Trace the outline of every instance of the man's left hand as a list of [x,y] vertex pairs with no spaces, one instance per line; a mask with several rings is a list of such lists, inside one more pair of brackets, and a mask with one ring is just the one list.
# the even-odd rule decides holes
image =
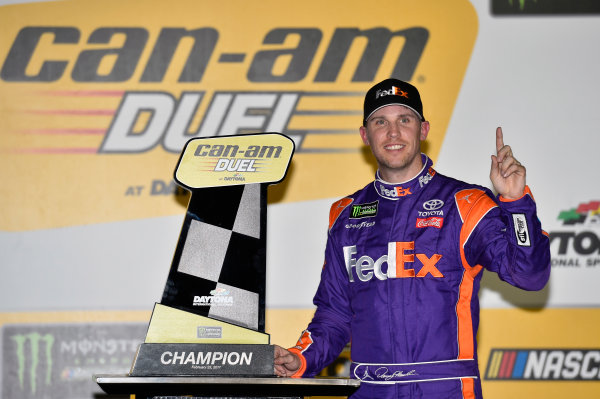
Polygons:
[[501,127],[496,128],[496,144],[497,154],[491,156],[492,162],[490,176],[493,185],[498,194],[502,195],[505,199],[517,199],[523,196],[526,182],[526,169],[514,158],[511,147],[504,144],[503,137],[503,133]]

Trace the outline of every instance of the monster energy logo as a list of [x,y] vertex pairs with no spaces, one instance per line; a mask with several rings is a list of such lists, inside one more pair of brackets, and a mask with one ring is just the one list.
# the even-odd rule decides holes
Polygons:
[[[519,5],[519,10],[523,10],[525,5],[525,0],[520,0],[518,1]],[[509,0],[510,7],[511,6],[513,6],[513,0]],[[536,2],[536,0],[532,0],[535,2]]]
[[378,209],[378,201],[373,202],[365,204],[357,204],[352,206],[350,218],[355,219],[360,218],[373,217],[377,215]]
[[[37,389],[38,372],[42,369],[40,366],[40,360],[42,353],[45,357],[46,363],[45,372],[46,370],[44,381],[46,385],[51,385],[52,359],[52,350],[55,340],[53,335],[49,334],[41,334],[33,331],[33,333],[13,335],[11,338],[16,344],[17,365],[18,377],[21,389],[25,390],[25,376],[29,375],[31,393],[35,394]],[[30,363],[28,369],[26,369],[26,347],[29,342],[29,347]]]

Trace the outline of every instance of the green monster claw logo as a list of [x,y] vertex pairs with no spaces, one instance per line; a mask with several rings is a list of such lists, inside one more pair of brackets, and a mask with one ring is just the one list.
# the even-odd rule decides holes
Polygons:
[[[519,10],[523,11],[522,10],[524,9],[526,0],[519,0]],[[509,0],[509,5],[512,6],[513,6],[513,0]],[[533,2],[537,2],[537,0],[533,0]]]
[[377,215],[378,209],[378,202],[376,201],[371,203],[365,204],[361,204],[353,205],[350,217],[354,219],[369,217],[373,217]]
[[27,334],[12,335],[12,340],[16,342],[16,352],[18,360],[18,376],[21,389],[25,389],[26,361],[25,346],[29,342],[31,358],[31,363],[29,369],[30,384],[31,392],[35,394],[37,389],[36,383],[41,351],[40,343],[45,343],[46,374],[45,377],[45,384],[50,386],[51,382],[52,360],[51,352],[55,340],[53,335],[47,334],[44,335],[35,332]]

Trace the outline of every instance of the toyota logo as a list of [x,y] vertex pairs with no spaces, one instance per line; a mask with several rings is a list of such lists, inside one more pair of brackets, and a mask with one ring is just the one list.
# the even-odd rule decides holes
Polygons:
[[436,199],[432,199],[434,200],[430,200],[423,203],[423,208],[428,211],[431,211],[439,209],[443,207],[444,203],[442,200]]

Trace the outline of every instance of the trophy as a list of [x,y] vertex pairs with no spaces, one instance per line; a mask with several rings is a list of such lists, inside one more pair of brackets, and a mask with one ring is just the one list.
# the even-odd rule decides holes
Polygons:
[[273,348],[265,331],[266,237],[267,187],[284,179],[294,150],[294,142],[285,136],[275,133],[241,135],[191,139],[185,144],[173,177],[178,184],[191,191],[191,196],[161,302],[155,304],[144,343],[139,348],[130,373],[131,376],[178,376],[193,375],[228,376],[273,376]]
[[274,350],[265,331],[266,242],[267,189],[269,184],[280,182],[285,176],[294,151],[294,141],[279,133],[236,135],[192,139],[186,143],[175,170],[175,182],[192,192],[161,302],[155,304],[144,343],[140,344],[129,375],[98,375],[93,378],[109,394],[134,394],[143,398],[198,394],[205,396],[296,398],[315,395],[348,396],[360,386],[359,380],[339,379],[320,379],[274,378]]

